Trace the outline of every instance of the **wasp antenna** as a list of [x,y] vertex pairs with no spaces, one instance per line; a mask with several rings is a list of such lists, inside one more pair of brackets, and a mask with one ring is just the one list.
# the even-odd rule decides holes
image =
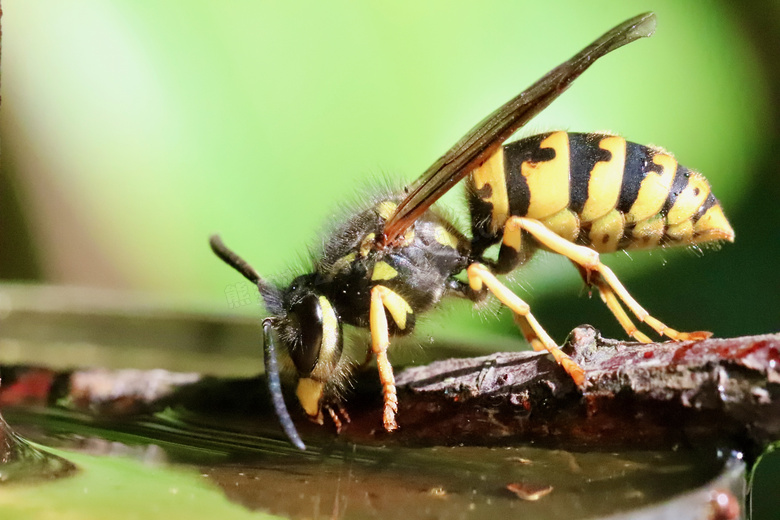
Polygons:
[[216,255],[226,263],[235,269],[250,281],[258,286],[262,293],[267,284],[254,269],[246,261],[233,251],[228,248],[222,241],[219,235],[216,234],[211,236],[209,241],[211,248]]
[[271,319],[267,318],[263,321],[263,338],[264,360],[266,375],[269,389],[275,412],[284,431],[292,443],[301,450],[305,450],[306,446],[301,439],[289,414],[283,397],[276,354],[276,350],[272,328]]

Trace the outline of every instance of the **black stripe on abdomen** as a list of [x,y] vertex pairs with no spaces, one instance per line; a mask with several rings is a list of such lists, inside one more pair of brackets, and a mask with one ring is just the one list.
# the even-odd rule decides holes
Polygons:
[[673,182],[666,200],[660,212],[661,215],[665,217],[676,201],[680,193],[682,193],[688,184],[688,180],[690,176],[690,170],[678,163]]
[[569,133],[570,165],[570,198],[569,209],[579,215],[582,211],[589,196],[589,185],[591,174],[597,162],[609,162],[612,158],[612,153],[598,146],[605,135],[599,134]]
[[507,195],[509,203],[509,214],[515,216],[523,216],[527,215],[530,203],[530,190],[526,179],[522,174],[522,165],[524,161],[537,162],[551,161],[555,156],[555,151],[551,148],[540,149],[540,143],[551,134],[545,133],[526,138],[504,146],[504,168],[506,173]]
[[706,199],[694,214],[691,219],[694,224],[712,207],[720,203],[719,202],[711,191]]
[[621,188],[617,206],[617,210],[623,213],[628,213],[637,198],[641,184],[649,171],[655,171],[660,168],[651,160],[655,154],[653,150],[645,146],[630,142],[626,142],[626,160]]

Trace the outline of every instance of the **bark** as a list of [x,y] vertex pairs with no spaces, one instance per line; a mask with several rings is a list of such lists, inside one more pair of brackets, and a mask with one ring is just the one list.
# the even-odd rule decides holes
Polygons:
[[[623,447],[650,448],[707,442],[727,445],[754,454],[780,436],[780,334],[687,342],[642,344],[603,339],[594,328],[584,326],[573,331],[564,349],[585,369],[587,381],[581,389],[544,353],[526,352],[498,353],[481,357],[445,360],[397,372],[400,430],[388,434],[381,426],[381,392],[373,368],[356,376],[355,387],[341,403],[350,420],[335,405],[330,407],[342,420],[341,439],[365,443],[440,444],[491,444],[533,442],[545,445],[605,449]],[[258,434],[280,436],[263,378],[231,380],[160,371],[117,371],[95,370],[58,373],[26,367],[5,368],[0,403],[7,406],[66,402],[72,408],[106,419],[120,421],[170,408],[185,412],[190,420]],[[302,419],[296,422],[306,442],[331,441],[336,426],[326,417],[324,428]],[[291,392],[285,397],[294,417],[301,416]]]
[[647,344],[621,342],[602,338],[594,328],[585,326],[573,330],[565,350],[585,369],[587,380],[581,390],[547,356],[534,353],[499,353],[479,358],[439,361],[425,367],[410,368],[399,375],[398,381],[405,391],[401,397],[403,425],[417,439],[428,441],[447,436],[458,442],[507,437],[517,440],[597,447],[671,445],[682,442],[733,441],[745,449],[762,447],[780,436],[780,334],[689,342],[674,342]]

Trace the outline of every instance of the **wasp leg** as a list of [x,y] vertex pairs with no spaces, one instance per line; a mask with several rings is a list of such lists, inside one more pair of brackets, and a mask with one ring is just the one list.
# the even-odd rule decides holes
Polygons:
[[[449,294],[470,300],[476,303],[483,301],[487,295],[487,290],[484,286],[479,292],[474,290],[466,283],[453,279],[448,281]],[[547,349],[544,344],[538,337],[531,327],[527,319],[519,314],[514,313],[513,317],[516,324],[523,334],[525,338],[535,351],[543,351]],[[495,271],[497,266],[493,265],[490,271]]]
[[574,263],[581,275],[584,281],[588,285],[595,285],[599,291],[601,299],[612,313],[628,335],[640,342],[645,343],[651,343],[652,341],[649,337],[637,329],[635,325],[623,308],[614,292],[597,272],[595,276],[591,276],[583,267],[578,264]]
[[[598,287],[599,280],[615,296],[620,299],[641,322],[645,323],[660,335],[665,335],[674,340],[696,340],[705,339],[712,334],[708,332],[701,332],[681,333],[667,326],[659,320],[651,316],[628,292],[615,275],[612,270],[602,263],[597,252],[589,248],[574,244],[554,233],[537,220],[514,216],[508,219],[504,227],[505,239],[507,234],[515,235],[524,230],[528,232],[543,245],[552,251],[563,255],[583,268],[585,275],[586,282],[594,280]],[[608,301],[617,299],[610,296],[604,300],[618,320],[622,320],[621,311],[616,313]],[[590,275],[595,272],[598,276],[594,278]]]
[[[478,263],[473,263],[467,269],[469,284],[474,291],[480,291],[484,285],[492,293],[505,305],[511,309],[524,323],[520,328],[525,332],[523,328],[526,324],[542,349],[547,350],[572,378],[577,385],[582,385],[585,381],[585,375],[583,369],[567,355],[562,352],[530,312],[530,307],[494,276],[485,265]],[[536,347],[532,341],[532,346]]]
[[385,306],[394,318],[399,311],[398,306],[397,295],[385,286],[377,285],[371,290],[370,319],[370,327],[373,352],[376,356],[379,376],[383,389],[384,406],[383,415],[383,423],[386,430],[391,432],[399,428],[395,418],[398,407],[397,395],[393,370],[387,356],[387,350],[389,346],[389,332],[387,318],[385,312]]
[[336,428],[337,433],[341,433],[344,423],[350,423],[351,419],[346,410],[339,402],[334,404],[326,404],[323,406],[327,411],[333,423]]
[[530,323],[526,317],[515,313],[513,317],[515,323],[521,331],[526,340],[532,347],[534,351],[543,351],[547,349],[543,341],[538,337]]
[[447,295],[467,299],[472,302],[477,303],[483,302],[487,296],[487,290],[483,288],[482,290],[478,291],[473,290],[468,283],[452,278],[446,282],[448,290]]
[[[651,339],[637,328],[634,324],[621,305],[617,296],[613,290],[608,284],[604,283],[603,279],[599,276],[598,281],[595,282],[600,294],[602,300],[628,335],[633,338],[642,343],[652,343]],[[680,337],[689,335],[689,334],[677,332]]]

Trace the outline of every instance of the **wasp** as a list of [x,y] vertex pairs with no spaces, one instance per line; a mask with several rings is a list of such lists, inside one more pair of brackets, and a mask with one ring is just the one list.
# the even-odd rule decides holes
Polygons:
[[[652,316],[631,296],[612,271],[600,261],[600,254],[616,251],[733,240],[734,233],[704,176],[683,166],[667,151],[630,142],[617,135],[555,131],[503,144],[516,131],[547,106],[596,60],[626,44],[653,34],[657,19],[647,12],[616,26],[481,121],[407,188],[367,202],[330,233],[311,272],[296,277],[284,288],[269,283],[215,235],[210,242],[214,253],[257,286],[270,316],[262,321],[265,369],[275,411],[288,438],[300,449],[306,449],[292,421],[280,389],[279,343],[297,371],[297,398],[306,415],[322,424],[324,407],[339,426],[338,414],[328,403],[349,376],[351,364],[342,359],[344,325],[370,329],[370,355],[375,355],[383,394],[383,426],[388,432],[398,428],[396,417],[398,402],[393,371],[387,355],[391,337],[412,333],[417,317],[451,295],[480,303],[489,292],[512,311],[520,331],[535,350],[549,352],[580,387],[587,380],[581,367],[563,352],[534,317],[528,305],[497,278],[526,263],[538,248],[563,255],[576,265],[587,285],[594,287],[628,335],[643,343],[651,340],[637,328],[630,314],[660,335],[675,340],[696,340],[708,337],[708,332],[678,332]],[[470,233],[462,232],[431,205],[465,177],[471,225]],[[492,245],[498,248],[497,257],[485,253]]]

